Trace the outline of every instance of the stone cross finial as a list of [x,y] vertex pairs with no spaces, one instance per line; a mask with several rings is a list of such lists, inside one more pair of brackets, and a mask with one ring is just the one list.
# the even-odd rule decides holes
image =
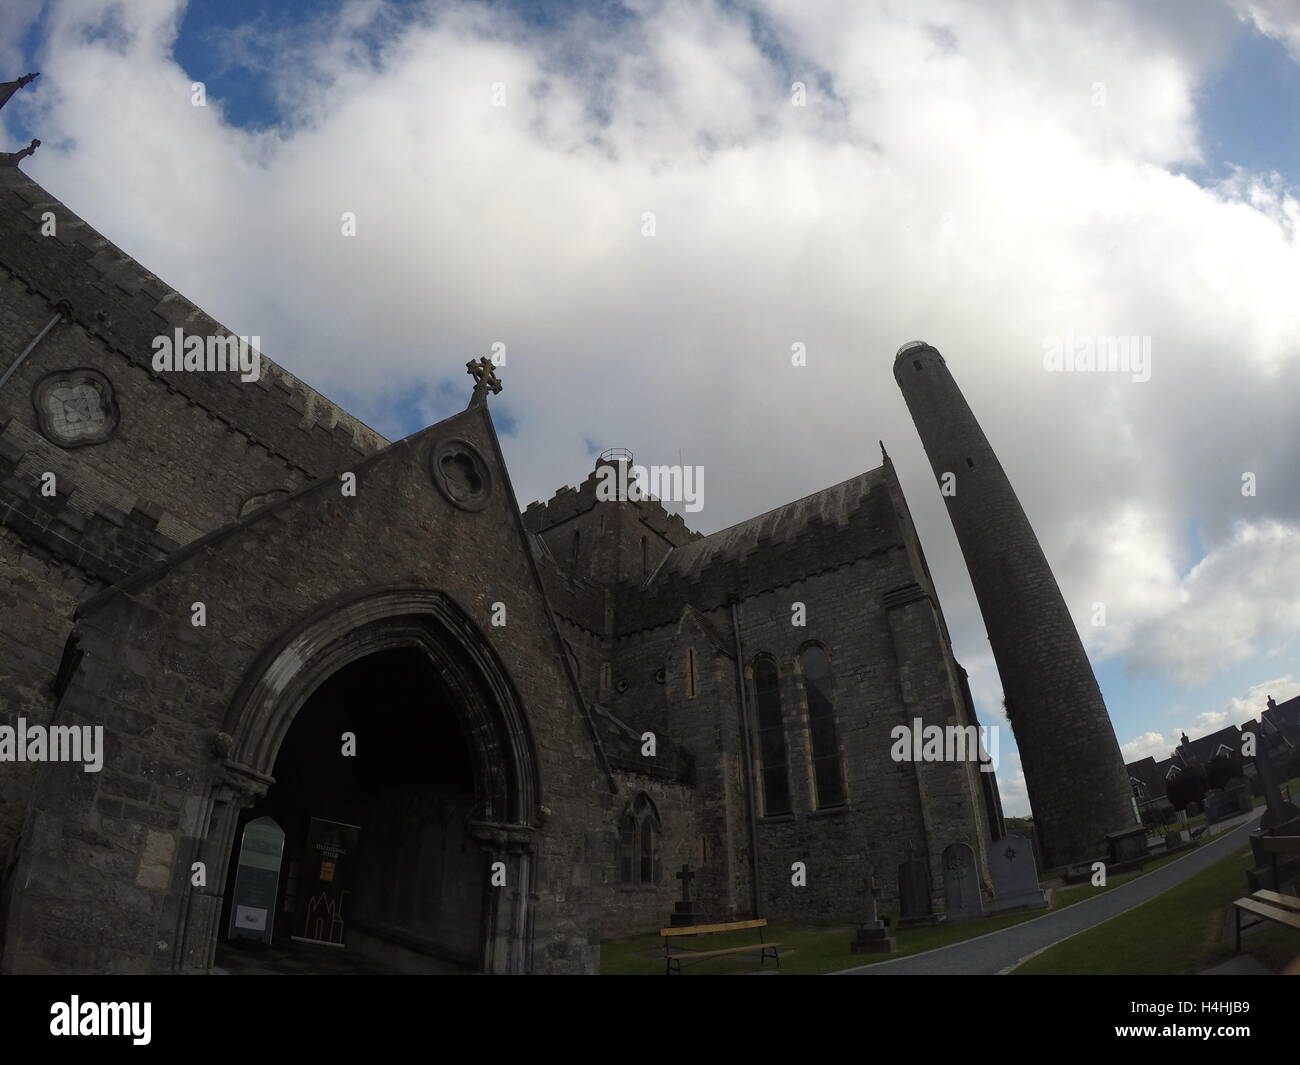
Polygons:
[[467,362],[467,372],[476,380],[471,398],[470,405],[476,405],[485,402],[488,391],[496,394],[502,391],[503,385],[495,373],[495,366],[489,357],[484,356],[478,359],[472,359]]

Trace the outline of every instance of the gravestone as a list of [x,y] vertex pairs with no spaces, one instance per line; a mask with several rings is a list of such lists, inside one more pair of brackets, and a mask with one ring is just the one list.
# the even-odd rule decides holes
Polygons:
[[1108,846],[1109,863],[1113,865],[1141,860],[1148,854],[1147,834],[1144,826],[1138,825],[1125,830],[1106,834],[1105,838]]
[[682,898],[675,905],[675,911],[670,917],[670,927],[683,927],[699,923],[690,891],[690,883],[697,875],[685,863],[675,877],[682,881]]
[[1230,815],[1230,807],[1235,807],[1235,803],[1230,800],[1226,801],[1223,793],[1217,790],[1210,790],[1204,798],[1204,810],[1207,826],[1212,826],[1221,820]]
[[1300,816],[1300,809],[1283,797],[1278,783],[1276,769],[1265,752],[1256,758],[1257,770],[1266,802],[1266,809],[1260,820],[1260,828],[1277,830],[1278,826],[1288,823]]
[[1236,777],[1229,781],[1225,789],[1225,793],[1233,797],[1237,806],[1236,813],[1250,813],[1253,809],[1253,804],[1249,786],[1243,777]]
[[1266,808],[1261,816],[1258,829],[1249,836],[1256,868],[1247,871],[1247,881],[1251,892],[1263,888],[1278,890],[1300,873],[1300,859],[1278,857],[1262,850],[1261,840],[1268,835],[1300,835],[1300,812],[1294,804],[1283,797],[1277,779],[1277,772],[1266,754],[1261,752],[1254,760],[1266,802]]
[[930,877],[927,862],[918,858],[913,858],[900,864],[898,868],[898,891],[900,903],[900,927],[917,924],[935,923],[931,905]]
[[983,916],[983,910],[978,869],[972,847],[965,843],[954,843],[945,848],[943,855],[944,882],[947,914],[949,921]]
[[1034,852],[1028,838],[1012,834],[990,844],[988,862],[995,892],[988,912],[995,913],[1007,910],[1044,908],[1049,904],[1046,894],[1039,886]]
[[270,944],[272,940],[277,893],[285,833],[275,821],[268,817],[260,817],[248,823],[244,829],[239,853],[228,935],[230,939],[251,939]]
[[881,893],[872,874],[857,893],[867,895],[868,912],[866,918],[856,932],[856,937],[850,944],[851,953],[885,953],[892,952],[896,945],[895,939],[889,933],[888,925],[880,920],[878,914],[878,900]]

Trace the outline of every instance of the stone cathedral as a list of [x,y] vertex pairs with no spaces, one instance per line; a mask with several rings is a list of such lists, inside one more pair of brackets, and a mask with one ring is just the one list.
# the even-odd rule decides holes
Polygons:
[[[631,456],[607,452],[580,485],[522,508],[516,500],[489,409],[500,382],[488,360],[472,361],[467,408],[396,443],[386,440],[259,353],[256,376],[240,372],[236,337],[89,227],[17,167],[30,150],[0,157],[0,954],[0,972],[209,972],[241,934],[286,948],[328,942],[399,969],[496,972],[595,972],[602,940],[666,925],[690,866],[695,912],[716,922],[752,916],[847,923],[862,915],[864,883],[874,876],[884,907],[924,921],[954,912],[954,875],[969,899],[992,900],[987,851],[1004,834],[995,778],[975,761],[891,758],[895,726],[978,724],[902,490],[890,462],[724,530],[701,536],[654,499],[602,498],[598,486]],[[158,344],[174,336],[186,349],[159,370]],[[1090,847],[1118,824],[1087,823]]]

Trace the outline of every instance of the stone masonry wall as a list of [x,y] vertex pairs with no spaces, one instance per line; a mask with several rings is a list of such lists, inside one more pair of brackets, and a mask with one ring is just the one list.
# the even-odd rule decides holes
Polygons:
[[[681,883],[674,875],[683,863],[698,868],[701,863],[702,844],[696,818],[693,788],[684,784],[626,771],[615,773],[620,793],[613,809],[614,816],[604,833],[593,833],[589,856],[601,862],[601,939],[635,935],[665,926],[680,894]],[[652,801],[660,817],[659,850],[657,857],[657,880],[651,885],[620,883],[618,863],[618,820],[638,795],[643,793]]]
[[[212,747],[236,691],[268,644],[340,595],[372,587],[440,588],[453,599],[490,641],[527,710],[546,812],[534,888],[534,968],[544,971],[594,971],[598,956],[597,887],[606,862],[585,855],[592,832],[607,834],[613,802],[588,723],[567,681],[560,642],[546,614],[490,427],[472,410],[392,447],[358,468],[357,498],[343,498],[333,477],[175,555],[166,566],[87,606],[78,628],[86,656],[59,710],[64,721],[106,725],[107,759],[103,772],[64,779],[49,765],[38,774],[31,836],[21,854],[4,964],[8,971],[140,971],[178,967],[175,931],[192,898],[188,862],[205,845],[205,806],[218,766]],[[441,497],[428,473],[427,447],[448,434],[469,441],[491,462],[496,494],[487,509],[472,513],[454,508]],[[197,600],[208,604],[207,626],[192,627],[190,609]],[[491,627],[492,603],[506,601],[511,622]]]
[[928,344],[900,351],[893,369],[937,478],[955,475],[955,493],[944,497],[981,609],[1007,701],[1008,715],[1016,737],[1046,866],[1084,860],[1105,853],[1105,835],[1136,825],[1130,788],[1114,731],[1079,635],[1036,536],[1002,466],[939,353]]

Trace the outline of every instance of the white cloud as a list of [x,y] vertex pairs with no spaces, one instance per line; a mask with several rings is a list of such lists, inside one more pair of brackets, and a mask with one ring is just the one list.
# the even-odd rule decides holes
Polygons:
[[1252,686],[1242,697],[1235,697],[1230,701],[1227,711],[1233,721],[1240,723],[1250,719],[1258,720],[1267,706],[1267,701],[1270,696],[1279,704],[1300,694],[1300,680],[1290,673]]
[[1231,716],[1228,711],[1218,711],[1216,712],[1206,712],[1199,715],[1187,731],[1190,738],[1196,738],[1217,731],[1226,727],[1230,724],[1237,723],[1230,720]]
[[1159,732],[1149,731],[1120,747],[1125,763],[1130,763],[1148,757],[1153,757],[1158,761],[1168,758],[1177,739],[1172,742]]
[[1002,755],[997,777],[999,791],[1004,816],[1017,817],[1032,817],[1024,774],[1019,753],[1015,751],[1008,751]]
[[[1292,489],[1300,438],[1300,251],[1297,196],[1275,178],[1242,172],[1210,189],[1179,174],[1206,157],[1195,102],[1238,26],[1228,7],[1109,6],[1104,20],[1083,0],[1049,5],[769,3],[749,13],[722,4],[643,3],[615,29],[586,17],[553,31],[515,24],[497,8],[447,3],[405,23],[384,3],[348,3],[309,26],[227,39],[223,62],[268,65],[283,125],[257,133],[226,125],[219,98],[198,109],[170,49],[183,4],[54,3],[39,85],[41,151],[25,168],[78,213],[238,333],[261,335],[265,352],[391,434],[398,400],[435,418],[440,383],[467,397],[463,363],[498,339],[507,343],[506,390],[492,405],[519,422],[505,446],[521,503],[582,478],[591,461],[584,439],[634,448],[640,461],[706,464],[709,489],[699,527],[713,530],[874,466],[882,436],[898,468],[982,715],[1001,717],[995,670],[950,523],[891,373],[893,351],[915,336],[936,342],[991,439],[1043,544],[1090,649],[1193,685],[1236,663],[1283,652],[1300,632],[1300,501]],[[1042,372],[1043,338],[1065,332],[1152,337],[1152,380]],[[339,236],[340,212],[357,212],[358,236]],[[808,84],[808,107],[791,106],[790,81]],[[1258,477],[1258,497],[1239,495],[1244,470]],[[793,342],[807,344],[808,366],[790,366]],[[1106,627],[1090,626],[1092,603],[1107,604]],[[640,235],[645,211],[656,214],[656,236]],[[505,85],[507,107],[492,107],[494,82]]]
[[1300,63],[1300,9],[1293,0],[1231,0],[1233,5],[1243,18],[1249,19],[1261,33],[1280,41],[1287,47],[1289,54]]
[[1206,555],[1176,586],[1179,603],[1161,612],[1154,612],[1138,624],[1132,640],[1132,660],[1160,671],[1188,686],[1209,680],[1220,671],[1257,656],[1279,653],[1300,631],[1300,536],[1300,526],[1272,522],[1248,523],[1239,523],[1231,539]]

